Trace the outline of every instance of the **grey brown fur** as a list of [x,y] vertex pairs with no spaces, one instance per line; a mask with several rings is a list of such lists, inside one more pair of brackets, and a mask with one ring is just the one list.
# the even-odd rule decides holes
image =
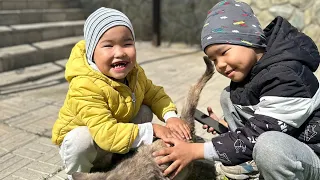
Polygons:
[[[150,145],[139,147],[137,153],[131,157],[125,160],[118,164],[115,168],[110,171],[103,173],[83,173],[77,172],[72,175],[74,180],[126,180],[130,179],[141,180],[166,180],[169,178],[162,176],[162,171],[167,168],[169,164],[159,166],[155,163],[155,159],[152,155],[152,153],[161,149],[165,147],[165,143],[161,140],[157,140]],[[198,81],[196,85],[192,86],[189,91],[186,101],[181,113],[181,119],[182,119],[188,122],[194,141],[194,118],[193,116],[199,100],[201,91],[207,82],[212,76],[214,73],[214,69],[211,61],[207,57],[203,57],[206,64],[206,71]],[[191,172],[192,168],[192,162],[188,167],[184,168],[176,177],[175,179],[186,179]]]

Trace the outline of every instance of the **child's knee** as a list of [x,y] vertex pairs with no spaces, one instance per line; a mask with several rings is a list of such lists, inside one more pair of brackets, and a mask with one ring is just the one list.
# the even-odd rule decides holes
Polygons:
[[[270,131],[269,132],[265,132],[263,133],[257,138],[256,143],[254,147],[253,152],[254,155],[264,153],[272,153],[272,150],[274,145],[276,136],[275,133],[277,132]],[[270,150],[271,152],[269,152]]]
[[81,153],[81,151],[87,151],[85,150],[90,149],[91,146],[94,146],[93,140],[88,128],[85,126],[81,126],[74,129],[67,133],[66,137],[65,135],[62,145],[63,144],[62,146],[66,146],[64,147],[67,148],[75,147],[74,150],[75,151],[80,151],[77,153]]
[[153,114],[153,113],[150,107],[146,105],[141,105],[141,106],[140,110],[143,115],[144,113],[144,115],[149,117],[150,119],[150,116],[152,120]]
[[257,164],[258,166],[262,164],[265,166],[273,166],[276,160],[277,161],[281,161],[280,154],[282,148],[281,143],[279,140],[282,133],[280,132],[273,131],[269,131],[262,134],[258,137],[255,145],[253,149],[253,158]]
[[66,171],[78,171],[72,169],[78,165],[76,164],[82,164],[84,163],[88,165],[84,165],[90,167],[92,165],[90,165],[94,160],[97,154],[96,148],[95,147],[94,142],[87,127],[85,126],[75,128],[66,135],[60,148],[60,154],[64,164],[66,167]]
[[134,119],[131,121],[136,124],[140,124],[148,122],[151,122],[153,118],[153,113],[150,107],[146,105],[141,105],[140,109],[138,113]]

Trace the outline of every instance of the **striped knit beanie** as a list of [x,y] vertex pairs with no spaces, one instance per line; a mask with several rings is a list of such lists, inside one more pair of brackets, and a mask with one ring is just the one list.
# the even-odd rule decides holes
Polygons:
[[253,11],[249,5],[243,2],[236,0],[223,0],[218,3],[209,11],[202,30],[201,37],[201,42],[202,50],[205,50],[206,47],[213,44],[229,44],[240,45],[249,47],[262,48],[266,48],[266,38],[258,20]]
[[129,19],[126,15],[119,11],[114,9],[102,7],[92,13],[86,20],[84,26],[84,35],[86,50],[86,55],[87,59],[89,62],[93,62],[93,54],[99,40],[104,33],[111,28],[117,26],[126,26],[131,32],[134,39],[135,39],[133,27]]

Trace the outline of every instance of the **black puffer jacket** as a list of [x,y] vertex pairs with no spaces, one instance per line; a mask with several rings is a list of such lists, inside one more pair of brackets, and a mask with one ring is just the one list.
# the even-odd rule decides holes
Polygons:
[[309,37],[300,32],[287,21],[281,17],[276,17],[267,27],[264,31],[267,38],[267,45],[266,52],[263,56],[252,69],[250,73],[243,82],[239,83],[231,82],[230,87],[230,96],[232,104],[241,114],[245,113],[250,116],[243,116],[241,119],[245,126],[237,129],[233,132],[226,133],[219,137],[212,139],[213,144],[221,160],[226,164],[233,165],[252,160],[252,151],[257,137],[264,132],[269,131],[281,131],[288,134],[309,145],[316,153],[320,153],[320,151],[315,144],[320,143],[320,94],[319,83],[313,72],[318,68],[320,60],[319,53],[315,44]]

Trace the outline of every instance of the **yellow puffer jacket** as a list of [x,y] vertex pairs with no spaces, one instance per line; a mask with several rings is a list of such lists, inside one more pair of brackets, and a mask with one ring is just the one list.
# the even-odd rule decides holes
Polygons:
[[163,119],[164,114],[169,111],[176,111],[176,108],[169,97],[165,93],[162,87],[156,86],[147,78],[142,68],[137,64],[127,76],[129,83],[129,87],[124,84],[112,80],[101,73],[92,69],[87,62],[85,52],[85,41],[80,41],[73,48],[69,59],[66,65],[65,77],[69,83],[69,89],[63,107],[60,109],[59,116],[54,125],[52,132],[52,139],[53,143],[60,145],[68,132],[79,126],[87,126],[94,140],[98,146],[107,151],[114,153],[127,153],[138,134],[138,126],[129,122],[139,111],[141,104],[149,105],[153,112],[157,115],[159,119]]

